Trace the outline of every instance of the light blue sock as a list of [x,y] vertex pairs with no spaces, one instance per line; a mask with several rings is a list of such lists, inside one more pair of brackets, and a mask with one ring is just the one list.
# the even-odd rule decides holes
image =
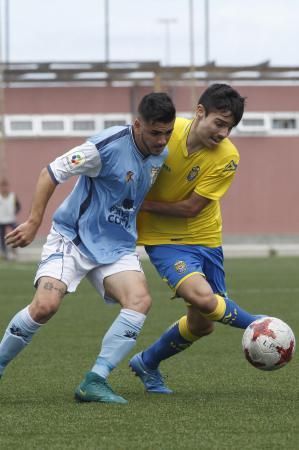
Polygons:
[[31,317],[28,310],[28,306],[22,310],[15,315],[9,324],[6,330],[2,340],[0,344],[0,374],[2,374],[5,368],[11,360],[15,358],[22,349],[31,341],[33,336],[40,327],[41,325],[34,321]]
[[110,373],[128,353],[132,350],[136,343],[136,339],[140,332],[144,323],[146,317],[144,314],[128,309],[121,309],[120,313],[104,336],[100,353],[91,371],[96,373],[106,379]]

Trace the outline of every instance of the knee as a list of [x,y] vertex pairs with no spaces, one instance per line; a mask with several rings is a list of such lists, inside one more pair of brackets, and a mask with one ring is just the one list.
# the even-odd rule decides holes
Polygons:
[[150,296],[148,292],[144,292],[136,293],[132,295],[124,302],[122,306],[126,308],[131,309],[144,314],[147,314],[150,309],[152,302],[151,296]]
[[202,313],[207,314],[208,314],[214,311],[217,305],[217,301],[211,289],[206,289],[204,290],[194,290],[190,295],[190,299],[189,297],[187,301],[189,301],[192,305],[197,306]]
[[37,298],[35,298],[29,307],[29,312],[32,319],[36,322],[41,324],[45,323],[56,313],[59,308],[59,304],[57,301],[53,300],[49,300],[46,302],[41,300]]

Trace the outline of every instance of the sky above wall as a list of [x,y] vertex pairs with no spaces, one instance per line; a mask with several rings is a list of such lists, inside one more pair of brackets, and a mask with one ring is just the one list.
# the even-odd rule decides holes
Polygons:
[[[159,61],[163,64],[178,65],[189,65],[192,59],[190,42],[194,42],[194,62],[198,65],[204,64],[206,60],[215,61],[217,65],[253,65],[268,60],[274,65],[299,66],[298,34],[299,0],[209,0],[209,39],[208,56],[206,50],[204,0],[109,0],[109,52],[105,46],[105,0],[1,0],[2,59],[13,61],[104,61],[108,53],[109,60],[128,60]],[[193,2],[193,18],[194,32],[192,37],[190,31],[190,6]],[[5,6],[9,3],[9,28],[5,28]]]

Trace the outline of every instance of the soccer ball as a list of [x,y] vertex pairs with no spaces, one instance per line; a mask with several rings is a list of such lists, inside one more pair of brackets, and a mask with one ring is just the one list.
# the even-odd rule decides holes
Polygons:
[[242,346],[246,359],[255,367],[262,370],[270,371],[278,369],[286,365],[293,357],[295,350],[295,337],[291,328],[286,323],[279,319],[271,317],[263,317],[252,322],[245,330],[242,341]]

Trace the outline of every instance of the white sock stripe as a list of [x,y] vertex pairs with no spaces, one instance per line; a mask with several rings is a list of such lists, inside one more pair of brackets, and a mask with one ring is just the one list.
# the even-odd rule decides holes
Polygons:
[[146,315],[137,311],[130,309],[124,308],[120,310],[120,315],[130,322],[131,322],[141,327],[142,327],[146,318]]
[[28,325],[31,328],[35,330],[43,325],[33,320],[29,312],[29,305],[27,305],[24,309],[20,311],[20,315],[23,320],[27,326]]

